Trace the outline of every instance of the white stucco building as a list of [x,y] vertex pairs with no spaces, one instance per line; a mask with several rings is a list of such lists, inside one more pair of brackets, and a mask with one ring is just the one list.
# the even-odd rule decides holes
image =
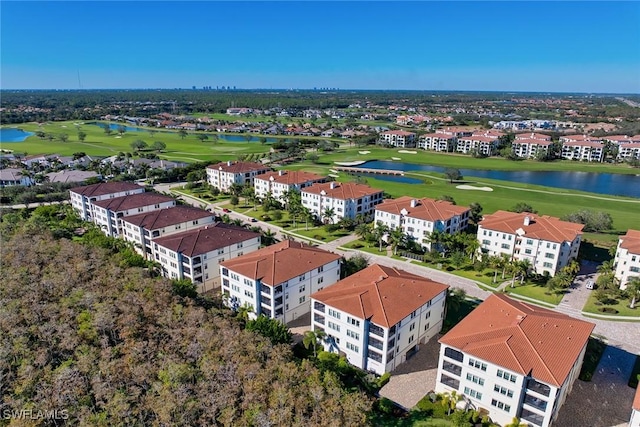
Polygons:
[[374,264],[311,296],[312,300],[311,330],[323,330],[328,335],[323,345],[327,351],[343,352],[350,363],[364,370],[381,374],[392,371],[416,352],[441,330],[444,318],[446,295],[448,286],[404,271]]
[[622,289],[626,289],[626,285],[631,277],[640,277],[640,231],[629,229],[624,236],[619,237],[616,253],[614,260],[615,264],[615,276],[618,280]]
[[518,139],[518,138],[513,141],[512,145],[513,153],[520,158],[527,159],[536,159],[542,153],[547,153],[552,143],[550,140],[529,139]]
[[418,148],[422,148],[429,151],[446,152],[452,152],[456,146],[457,140],[456,136],[438,133],[432,133],[430,134],[425,134],[421,135],[418,139]]
[[632,412],[629,424],[629,427],[640,427],[640,386],[637,387],[633,403],[632,404]]
[[383,190],[372,188],[365,184],[349,183],[343,183],[335,182],[314,184],[301,190],[301,198],[303,207],[307,208],[321,220],[325,219],[324,215],[327,209],[333,209],[334,216],[330,219],[333,223],[337,222],[344,217],[354,219],[359,215],[367,217],[373,216],[375,210],[375,206],[383,201]]
[[271,168],[260,163],[252,162],[236,162],[229,161],[207,166],[206,170],[208,183],[221,191],[228,191],[233,184],[244,185],[253,185],[255,177],[271,170]]
[[427,198],[419,199],[404,196],[397,199],[387,199],[375,207],[374,224],[382,223],[391,229],[399,228],[424,247],[431,249],[431,243],[428,236],[435,230],[450,234],[467,229],[470,209],[466,207],[457,206],[447,201],[439,201]]
[[93,222],[107,235],[113,237],[120,237],[122,233],[122,228],[121,221],[123,217],[176,206],[175,198],[151,192],[145,192],[125,196],[101,200],[93,202]]
[[341,264],[341,256],[318,248],[290,240],[285,240],[280,243],[266,247],[254,252],[220,263],[220,273],[225,303],[234,309],[244,306],[252,308],[252,316],[262,315],[288,323],[309,312],[311,294],[319,290],[332,285],[340,280]]
[[260,234],[235,225],[220,223],[216,223],[202,227],[154,239],[152,243],[153,253],[153,259],[161,265],[162,276],[173,279],[188,279],[198,286],[198,292],[205,292],[211,290],[219,284],[220,262],[259,250],[261,241]]
[[215,222],[215,215],[202,209],[184,206],[177,206],[134,215],[122,218],[122,232],[121,237],[125,240],[133,243],[136,250],[140,253],[147,259],[153,259],[153,253],[152,240],[165,235],[173,234],[201,227]]
[[510,259],[521,260],[528,259],[536,273],[543,274],[546,270],[552,277],[573,259],[577,257],[581,241],[583,225],[560,220],[554,217],[539,215],[525,212],[519,213],[503,211],[498,211],[493,214],[484,216],[483,220],[478,224],[477,235],[481,251],[490,255],[507,254]]
[[416,146],[416,133],[400,130],[390,130],[380,133],[380,141],[384,143],[395,147],[404,148],[412,148]]
[[145,192],[145,188],[137,184],[126,182],[106,182],[83,186],[70,189],[70,200],[73,208],[78,213],[82,220],[89,221],[93,221],[93,212],[94,208],[93,203],[97,201],[143,193]]
[[595,325],[560,313],[514,300],[503,294],[496,293],[489,297],[439,340],[441,345],[435,391],[443,393],[455,391],[465,397],[457,406],[477,410],[487,410],[492,421],[502,425],[509,424],[515,416],[531,427],[548,427],[555,419],[579,375],[589,337]]
[[286,192],[293,191],[299,192],[303,189],[315,183],[322,183],[326,181],[327,177],[303,171],[297,171],[280,170],[272,172],[267,172],[254,178],[254,190],[257,197],[264,198],[269,192],[277,201],[284,202],[283,196]]

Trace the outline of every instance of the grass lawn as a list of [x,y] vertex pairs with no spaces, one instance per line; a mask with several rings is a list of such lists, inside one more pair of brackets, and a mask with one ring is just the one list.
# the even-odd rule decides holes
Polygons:
[[[328,232],[324,226],[314,227],[310,226],[308,230],[305,230],[305,228],[297,228],[295,230],[291,230],[291,232],[317,240],[325,242],[330,242],[339,238],[350,234],[350,231],[340,230],[340,229],[333,232]],[[304,223],[302,223],[303,227],[304,227]]]
[[443,323],[443,327],[441,333],[443,334],[447,332],[461,321],[465,317],[479,305],[479,301],[465,299],[459,306],[453,305],[448,305],[447,307],[446,316]]
[[500,285],[503,281],[499,272],[498,276],[498,280],[495,284],[493,281],[495,270],[490,269],[486,269],[481,272],[476,271],[472,269],[461,269],[449,272],[455,275],[477,281],[491,288],[495,288]]
[[355,249],[372,254],[377,255],[386,256],[387,252],[387,248],[384,244],[381,251],[379,251],[379,243],[372,243],[359,239],[347,243],[342,247],[350,249]]
[[379,427],[450,427],[455,425],[451,421],[443,419],[430,419],[424,414],[419,411],[411,411],[403,417],[396,417],[392,415],[374,414],[369,419],[371,425]]
[[[601,314],[615,316],[623,316],[636,317],[640,322],[640,303],[633,309],[629,308],[630,302],[628,299],[612,300],[613,304],[607,304],[601,305],[595,297],[595,292],[591,292],[585,305],[583,311],[588,313]],[[605,307],[611,309],[611,312],[604,312]],[[613,312],[615,309],[617,313]]]
[[562,299],[563,295],[555,293],[548,294],[548,290],[546,287],[528,282],[526,282],[521,286],[517,280],[513,289],[510,284],[505,287],[505,292],[523,296],[544,302],[554,305],[558,305]]
[[601,358],[603,353],[606,348],[606,344],[602,341],[591,336],[588,341],[584,359],[580,374],[579,375],[579,379],[583,381],[591,381],[593,375]]

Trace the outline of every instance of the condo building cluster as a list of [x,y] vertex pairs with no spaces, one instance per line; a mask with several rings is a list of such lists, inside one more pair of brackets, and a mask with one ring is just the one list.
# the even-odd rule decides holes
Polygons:
[[[225,304],[236,311],[245,306],[253,318],[262,315],[286,324],[309,315],[309,330],[323,331],[322,348],[345,356],[351,365],[380,375],[394,370],[425,346],[440,345],[436,392],[456,392],[463,396],[460,405],[487,413],[495,422],[506,424],[516,417],[533,427],[551,426],[578,376],[593,324],[495,293],[435,343],[431,340],[441,331],[446,313],[449,286],[406,271],[375,264],[345,278],[342,256],[306,243],[287,240],[262,248],[260,234],[238,226],[223,223],[207,210],[179,205],[170,197],[148,191],[132,183],[108,182],[71,189],[71,205],[84,220],[93,222],[107,235],[128,241],[147,259],[158,263],[165,278],[193,280],[200,292],[221,292]],[[434,232],[453,235],[469,226],[470,209],[444,201],[406,197],[384,200],[382,191],[363,184],[337,182],[303,171],[275,171],[252,162],[225,162],[207,167],[208,184],[227,192],[233,184],[252,186],[259,199],[270,195],[283,202],[289,192],[299,192],[302,204],[320,219],[333,222],[360,215],[390,230],[399,229],[429,250],[440,250],[431,238]],[[578,255],[583,226],[544,215],[498,211],[483,218],[477,228],[478,254],[502,255],[512,260],[528,260],[532,271],[553,276]],[[640,276],[640,231],[630,230],[619,240],[615,261],[615,273],[623,288],[631,277]]]

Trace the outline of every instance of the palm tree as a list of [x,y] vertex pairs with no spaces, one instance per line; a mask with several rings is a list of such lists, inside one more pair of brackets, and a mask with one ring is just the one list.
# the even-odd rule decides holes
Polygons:
[[480,247],[480,243],[475,235],[471,234],[467,234],[466,242],[465,249],[466,247],[466,252],[469,256],[471,260],[475,260],[474,259]]
[[629,279],[626,285],[626,290],[629,295],[631,299],[630,306],[631,309],[634,309],[637,301],[638,297],[640,297],[640,277],[633,276]]
[[320,343],[325,339],[326,333],[321,330],[317,329],[313,331],[305,331],[303,338],[303,344],[306,349],[313,348],[313,353],[315,359],[317,356],[317,348]]
[[521,274],[520,279],[520,284],[522,285],[529,272],[533,267],[530,260],[526,258],[518,262],[519,273]]
[[502,278],[504,281],[507,269],[509,269],[511,264],[511,260],[508,254],[499,254],[502,259],[501,268],[502,266]]
[[315,217],[314,213],[308,208],[304,207],[303,206],[301,215],[305,221],[305,230],[308,230],[308,225],[309,221],[313,221]]
[[613,260],[609,260],[605,261],[597,267],[597,272],[601,274],[607,274],[613,272]]
[[566,266],[562,268],[563,271],[570,275],[575,277],[575,276],[580,270],[580,265],[577,261],[573,260],[571,260]]
[[460,395],[454,390],[450,393],[446,392],[442,394],[442,399],[441,403],[448,411],[447,415],[450,415],[452,410],[455,410],[458,402],[462,399],[462,395]]
[[370,224],[362,223],[356,226],[354,231],[357,236],[361,239],[366,241],[369,237],[371,234],[371,228]]
[[245,186],[242,188],[241,195],[245,200],[245,204],[248,204],[249,202],[249,198],[253,195],[255,195],[254,189],[252,187],[248,186]]
[[399,227],[393,229],[389,234],[389,238],[392,248],[394,255],[397,255],[397,248],[405,245],[407,241],[407,237],[405,233]]
[[497,283],[497,277],[498,271],[501,267],[502,269],[503,258],[499,256],[489,256],[489,266],[494,269],[494,276],[493,283]]
[[322,217],[326,223],[330,222],[333,223],[333,218],[335,214],[335,210],[333,208],[329,208],[327,207],[322,213]]
[[265,246],[269,246],[277,242],[276,235],[277,234],[269,229],[267,229],[262,232],[262,242]]
[[374,239],[379,243],[379,252],[382,252],[382,245],[384,238],[388,233],[389,231],[389,227],[385,224],[380,221],[378,221],[372,231]]

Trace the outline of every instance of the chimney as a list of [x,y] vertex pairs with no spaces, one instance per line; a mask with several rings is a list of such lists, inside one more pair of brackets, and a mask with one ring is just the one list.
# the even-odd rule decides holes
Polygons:
[[334,189],[336,188],[336,184],[333,180],[331,183],[330,181],[330,189]]
[[526,226],[530,225],[530,221],[531,219],[528,215],[524,217],[524,225]]
[[232,164],[233,163],[229,160],[228,162],[227,160],[227,166],[231,166]]
[[282,176],[284,175],[284,171],[283,170],[279,170],[278,172],[278,176]]
[[417,201],[416,199],[412,199],[410,203],[410,207],[415,208],[417,205]]

